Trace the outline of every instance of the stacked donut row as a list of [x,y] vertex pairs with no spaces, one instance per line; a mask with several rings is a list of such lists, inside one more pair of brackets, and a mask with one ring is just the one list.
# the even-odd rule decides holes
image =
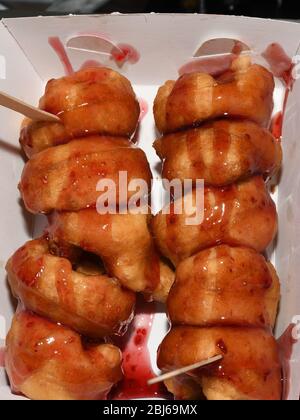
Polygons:
[[[19,187],[26,208],[30,213],[48,215],[49,225],[44,236],[27,243],[12,256],[7,265],[8,278],[13,293],[22,304],[15,317],[7,338],[6,367],[13,390],[33,399],[102,399],[122,377],[122,355],[118,348],[108,343],[108,337],[124,334],[133,316],[137,291],[143,293],[147,298],[164,302],[174,279],[173,271],[161,261],[155,249],[149,229],[151,213],[148,207],[138,214],[118,211],[112,214],[98,211],[97,203],[100,193],[97,189],[99,180],[108,179],[116,186],[115,207],[125,209],[133,193],[129,187],[131,180],[141,179],[150,187],[152,175],[145,154],[130,141],[139,121],[140,107],[129,81],[115,71],[104,68],[81,70],[71,76],[49,81],[40,104],[41,108],[60,117],[61,122],[57,123],[27,121],[22,129],[20,141],[28,158]],[[127,173],[126,186],[119,183],[119,172]],[[127,196],[118,192],[125,188]]]
[[[281,398],[281,364],[277,344],[272,335],[280,296],[280,284],[274,268],[262,255],[277,233],[277,212],[265,181],[279,170],[282,158],[280,141],[267,130],[273,108],[274,79],[272,74],[261,66],[252,64],[249,56],[235,59],[231,69],[217,78],[201,73],[186,74],[176,82],[167,82],[159,91],[155,101],[154,111],[157,128],[163,135],[154,145],[163,163],[163,177],[169,180],[192,180],[195,188],[184,197],[177,199],[152,220],[152,230],[159,249],[176,267],[176,279],[167,300],[168,313],[173,327],[159,348],[158,365],[165,372],[187,366],[221,354],[222,360],[205,368],[169,379],[165,384],[176,398],[185,399],[234,400],[245,399],[277,400]],[[190,207],[184,207],[185,202],[192,203],[193,213],[197,205],[195,184],[197,179],[205,181],[203,222],[191,225],[185,222],[192,214]],[[183,212],[178,215],[174,208],[183,208]]]

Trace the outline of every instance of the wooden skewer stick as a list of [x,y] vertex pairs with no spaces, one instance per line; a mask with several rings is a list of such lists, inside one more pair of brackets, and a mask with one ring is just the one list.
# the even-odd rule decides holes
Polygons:
[[19,113],[35,121],[59,122],[62,120],[57,116],[30,105],[20,100],[5,93],[0,91],[0,105],[10,109]]
[[186,373],[199,368],[204,367],[211,364],[223,359],[223,355],[217,355],[209,359],[181,368],[152,379],[148,381],[148,385],[150,386],[155,384],[172,378]]

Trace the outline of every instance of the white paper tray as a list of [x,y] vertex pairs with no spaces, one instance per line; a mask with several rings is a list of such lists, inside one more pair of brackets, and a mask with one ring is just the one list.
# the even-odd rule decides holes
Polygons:
[[[49,79],[63,75],[63,67],[48,43],[49,36],[58,36],[64,44],[71,36],[81,33],[96,33],[107,34],[114,42],[132,44],[142,56],[137,64],[125,64],[121,72],[131,80],[139,97],[147,101],[150,111],[142,123],[139,146],[146,152],[155,176],[159,176],[157,169],[158,159],[152,146],[156,135],[151,108],[158,86],[169,79],[178,77],[178,69],[191,58],[200,45],[208,39],[224,37],[241,40],[260,53],[272,42],[279,42],[290,56],[295,56],[300,40],[300,25],[294,23],[239,17],[204,15],[113,15],[74,16],[7,19],[0,21],[0,89],[35,105],[43,91],[44,84]],[[299,140],[300,120],[298,113],[300,108],[300,83],[296,83],[289,99],[284,128],[284,166],[278,194],[278,207],[280,226],[275,252],[272,257],[275,261],[282,285],[282,297],[276,335],[280,336],[300,313],[300,283],[298,278],[300,270],[300,173],[300,144]],[[24,163],[18,150],[18,136],[21,117],[0,107],[0,167],[1,205],[0,230],[1,234],[0,249],[0,348],[3,344],[14,310],[6,282],[5,262],[9,256],[38,230],[36,222],[30,217],[25,215],[19,201],[17,186]],[[291,383],[289,399],[299,400],[300,386],[300,342],[294,346],[291,361]],[[104,64],[120,70],[107,56],[79,51],[69,50],[68,54],[75,69],[79,68],[85,60],[99,60]],[[157,347],[165,333],[165,316],[160,314],[156,317],[149,343],[153,365],[155,365]],[[0,369],[0,399],[19,399],[10,393],[3,369]],[[278,89],[277,96],[283,95]]]

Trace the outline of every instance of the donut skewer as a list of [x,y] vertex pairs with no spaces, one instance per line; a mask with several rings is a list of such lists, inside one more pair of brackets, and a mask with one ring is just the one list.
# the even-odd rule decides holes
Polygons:
[[[155,216],[152,222],[152,230],[158,247],[162,254],[171,261],[176,269],[176,277],[167,300],[168,313],[172,327],[158,350],[158,367],[165,373],[172,372],[165,380],[165,385],[175,398],[190,399],[227,400],[279,400],[282,394],[281,377],[282,368],[278,347],[272,333],[275,323],[280,296],[280,284],[274,267],[261,255],[273,240],[277,232],[277,216],[276,209],[264,181],[280,169],[282,157],[281,144],[268,130],[273,107],[274,77],[268,70],[251,62],[250,57],[245,55],[233,61],[231,69],[216,77],[203,73],[184,74],[178,81],[169,81],[159,89],[154,105],[154,114],[157,127],[162,137],[153,144],[163,163],[163,176],[169,179],[191,180],[204,179],[204,218],[202,223],[187,226],[186,219],[192,215],[184,210],[182,214],[172,213],[172,205]],[[221,353],[223,357],[217,366],[211,365],[195,371],[188,369],[200,360],[207,359]],[[197,192],[191,191],[191,201],[195,205]],[[176,375],[186,368],[185,373]]]
[[[30,213],[47,215],[50,224],[42,237],[28,242],[9,259],[6,267],[10,286],[14,295],[23,305],[15,315],[6,343],[5,367],[13,390],[35,400],[90,400],[106,398],[112,387],[122,379],[122,354],[119,348],[109,343],[114,335],[124,335],[133,318],[137,293],[143,293],[147,298],[164,302],[174,280],[174,273],[159,257],[149,230],[151,214],[148,206],[142,214],[100,214],[97,208],[98,182],[105,179],[115,182],[117,192],[121,187],[118,176],[120,171],[127,172],[127,199],[122,202],[119,193],[113,204],[118,208],[126,205],[131,196],[129,185],[131,180],[142,179],[149,187],[152,177],[146,155],[130,141],[137,127],[140,111],[139,104],[129,81],[118,73],[107,68],[89,68],[60,79],[49,81],[39,105],[41,109],[59,117],[59,121],[24,121],[19,140],[29,160],[25,166],[19,187],[26,208]],[[100,265],[102,260],[105,270]]]

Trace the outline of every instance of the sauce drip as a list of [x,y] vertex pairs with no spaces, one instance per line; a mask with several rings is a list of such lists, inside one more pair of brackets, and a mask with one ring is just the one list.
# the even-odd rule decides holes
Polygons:
[[[202,174],[205,170],[205,165],[203,161],[199,160],[198,155],[199,157],[199,146],[197,140],[197,130],[193,130],[186,133],[186,143],[188,156],[191,164],[191,166],[193,177],[198,178],[198,170]],[[214,156],[214,161],[215,159],[215,154]]]
[[288,86],[289,82],[290,84],[291,72],[294,66],[292,60],[286,53],[281,45],[277,43],[271,43],[267,48],[262,54],[262,55],[268,63],[274,76],[278,77],[283,79]]
[[75,303],[73,287],[70,270],[70,266],[68,261],[64,260],[60,261],[56,271],[56,287],[60,303],[64,307],[66,307],[71,310],[74,308],[74,303]]
[[[131,64],[137,63],[140,59],[140,55],[138,51],[132,46],[128,44],[119,44],[115,46],[112,45],[110,59],[114,61],[121,68],[125,62],[129,62]],[[47,41],[57,55],[64,68],[65,74],[68,76],[72,75],[75,71],[67,54],[66,49],[59,37],[49,37]],[[100,67],[103,65],[101,62],[94,60],[86,60],[82,65],[80,69],[85,69],[95,67]],[[108,41],[104,36],[100,36],[105,40]]]
[[283,113],[284,112],[280,111],[273,117],[271,124],[271,132],[276,139],[280,139],[282,137],[283,123]]
[[177,254],[178,249],[177,244],[177,236],[178,228],[177,224],[179,223],[179,218],[177,214],[175,214],[175,203],[172,201],[170,204],[169,212],[166,216],[166,244],[168,248],[172,253]]
[[204,161],[199,159],[199,150],[198,135],[197,131],[191,131],[187,134],[187,138],[186,143],[189,159],[191,163],[192,175],[195,179],[199,178],[198,172],[205,174],[206,171],[214,175],[215,179],[219,179],[226,170],[227,162],[227,158],[232,140],[229,131],[230,130],[213,128],[212,133],[212,144],[213,156],[211,161],[208,165],[203,162]]
[[283,102],[282,111],[276,114],[273,118],[271,125],[271,131],[276,139],[281,139],[282,135],[283,125],[288,100],[290,92],[292,91],[295,80],[293,74],[294,65],[291,58],[287,55],[282,46],[276,43],[271,43],[268,47],[263,53],[262,55],[270,65],[271,70],[276,77],[281,78],[286,88]]
[[162,384],[158,384],[151,386],[147,386],[147,381],[155,376],[151,365],[150,354],[148,348],[148,342],[153,323],[155,308],[155,303],[145,303],[141,298],[137,303],[137,309],[135,319],[126,335],[123,338],[114,340],[116,345],[120,347],[123,352],[123,364],[124,378],[112,394],[112,399],[116,400],[125,399],[123,400],[142,398],[164,398],[166,395]]
[[147,102],[144,99],[140,98],[139,101],[140,109],[140,113],[139,122],[140,122],[144,119],[147,114],[149,110],[149,106]]
[[59,37],[49,37],[48,40],[49,44],[53,49],[57,55],[61,62],[64,68],[66,76],[72,75],[75,72],[67,54],[64,46]]
[[293,347],[298,342],[293,337],[293,331],[295,327],[295,324],[291,324],[286,330],[283,334],[278,340],[278,344],[283,370],[283,400],[287,400],[290,389],[290,363],[293,351]]

